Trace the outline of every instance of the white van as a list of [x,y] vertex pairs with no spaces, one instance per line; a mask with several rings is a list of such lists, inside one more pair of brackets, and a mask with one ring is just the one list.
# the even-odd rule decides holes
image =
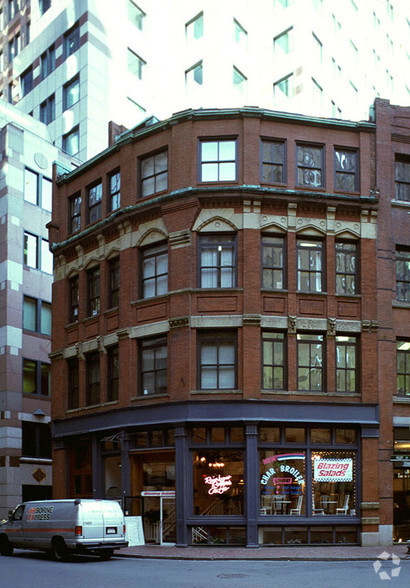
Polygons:
[[51,551],[57,561],[67,560],[72,553],[89,553],[99,555],[101,559],[108,559],[112,556],[115,549],[127,547],[128,543],[125,539],[125,523],[122,510],[118,502],[111,500],[79,499],[36,501],[23,503],[19,505],[10,513],[8,521],[0,525],[0,554],[5,555],[12,555],[14,548],[18,548]]

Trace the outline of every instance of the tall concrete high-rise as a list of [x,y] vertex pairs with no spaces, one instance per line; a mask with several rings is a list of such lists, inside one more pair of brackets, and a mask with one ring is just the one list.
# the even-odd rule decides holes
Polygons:
[[114,3],[102,0],[10,0],[3,3],[0,22],[0,88],[3,98],[46,123],[55,145],[85,160],[107,146],[107,121],[130,127],[152,115],[162,119],[187,108],[241,107],[247,105],[294,113],[357,120],[368,119],[370,105],[379,95],[396,104],[408,104],[410,100],[410,82],[403,72],[409,69],[410,5],[403,0],[375,0],[371,2],[356,0],[229,0],[218,2],[199,0],[118,0]]

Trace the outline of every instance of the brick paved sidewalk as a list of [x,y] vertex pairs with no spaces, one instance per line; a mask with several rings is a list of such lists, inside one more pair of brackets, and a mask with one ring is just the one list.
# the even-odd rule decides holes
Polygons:
[[382,546],[376,547],[346,546],[264,547],[252,549],[244,547],[224,547],[192,546],[184,548],[172,546],[143,545],[116,550],[115,555],[119,556],[139,558],[169,559],[212,560],[302,560],[321,561],[374,560],[385,551],[404,559],[410,557],[407,553],[407,545]]

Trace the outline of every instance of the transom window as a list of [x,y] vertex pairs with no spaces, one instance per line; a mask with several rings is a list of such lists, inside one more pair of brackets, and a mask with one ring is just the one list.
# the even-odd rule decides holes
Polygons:
[[410,302],[410,250],[398,249],[396,252],[396,300],[403,302]]
[[201,141],[199,146],[200,154],[200,167],[199,171],[200,177],[200,181],[205,182],[216,181],[220,182],[227,181],[236,181],[236,140],[218,140],[216,141]]
[[199,287],[204,288],[231,288],[236,286],[236,235],[205,235],[198,236],[199,268]]
[[282,333],[266,332],[262,334],[262,355],[263,359],[262,366],[262,388],[268,390],[285,390],[285,368],[286,364],[285,355],[286,350],[285,343],[285,335]]
[[140,395],[167,394],[167,340],[166,335],[152,339],[148,339],[141,342],[140,347],[140,363],[141,367],[140,374]]
[[283,141],[261,140],[261,181],[268,183],[285,183],[285,142]]
[[395,199],[410,202],[410,160],[396,160],[395,165]]
[[148,196],[158,192],[166,190],[168,186],[168,153],[166,150],[140,160],[140,183],[141,187],[140,192],[142,197]]
[[322,292],[323,288],[322,280],[323,266],[322,268],[323,244],[321,241],[305,240],[300,239],[297,243],[297,285],[299,291],[316,292]]
[[357,341],[355,336],[336,336],[336,392],[356,392],[358,387],[357,368]]
[[297,184],[302,186],[319,187],[324,186],[324,150],[322,146],[302,145],[297,145]]
[[335,149],[335,189],[346,192],[354,192],[358,190],[358,151]]
[[285,244],[286,242],[284,237],[278,236],[268,236],[266,235],[262,237],[262,287],[272,290],[282,290],[285,286]]
[[396,344],[397,375],[397,395],[404,396],[410,396],[410,341],[398,340]]
[[336,242],[335,246],[336,258],[336,294],[342,294],[353,295],[357,293],[357,275],[358,259],[357,244],[352,242]]
[[100,182],[88,188],[88,220],[90,224],[100,219],[102,215],[102,182]]
[[166,243],[157,245],[143,249],[142,254],[142,297],[147,298],[164,294],[168,292],[168,248]]
[[323,364],[324,348],[323,335],[307,334],[297,334],[297,355],[298,359],[297,372],[297,386],[299,391],[317,391],[319,392],[323,390]]
[[201,333],[199,336],[199,389],[234,389],[236,386],[236,333],[231,332],[219,333],[211,333],[213,334]]

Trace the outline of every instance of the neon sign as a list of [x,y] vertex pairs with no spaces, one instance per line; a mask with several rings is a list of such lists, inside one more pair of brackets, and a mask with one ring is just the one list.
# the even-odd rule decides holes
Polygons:
[[222,494],[227,491],[228,491],[232,484],[232,475],[224,476],[219,476],[208,476],[204,478],[205,483],[210,485],[208,492],[209,495],[216,494]]

